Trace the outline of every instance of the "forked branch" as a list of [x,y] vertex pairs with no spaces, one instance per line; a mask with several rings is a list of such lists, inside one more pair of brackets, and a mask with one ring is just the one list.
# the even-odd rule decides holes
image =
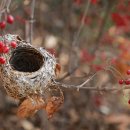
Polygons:
[[117,91],[115,92],[121,91],[125,89],[130,89],[130,86],[126,85],[125,85],[122,87],[109,87],[111,86],[100,87],[102,86],[98,87],[97,86],[95,87],[85,85],[90,82],[92,79],[93,81],[93,78],[101,72],[104,71],[108,71],[112,72],[113,75],[117,77],[121,77],[123,80],[123,77],[118,70],[117,71],[115,67],[114,69],[114,67],[110,65],[111,66],[108,66],[102,70],[99,71],[93,74],[82,83],[78,85],[71,85],[58,82],[54,81],[54,84],[61,87],[66,88],[73,89],[77,89],[79,91],[81,89],[91,90],[98,91],[112,91],[110,92],[115,91],[113,92]]

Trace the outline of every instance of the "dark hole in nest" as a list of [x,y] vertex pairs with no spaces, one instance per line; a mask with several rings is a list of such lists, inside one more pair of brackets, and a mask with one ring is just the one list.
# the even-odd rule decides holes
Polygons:
[[13,52],[9,62],[10,62],[12,68],[15,70],[23,72],[34,72],[40,69],[42,66],[44,62],[44,59],[42,55],[35,49],[27,47],[17,47],[14,52]]

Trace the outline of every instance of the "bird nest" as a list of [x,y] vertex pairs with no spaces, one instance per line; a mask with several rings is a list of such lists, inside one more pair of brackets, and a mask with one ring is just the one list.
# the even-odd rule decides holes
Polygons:
[[[53,55],[48,52],[43,48],[42,47],[38,48],[35,47],[20,38],[16,35],[13,35],[9,34],[2,37],[0,37],[0,40],[6,44],[8,46],[10,46],[10,42],[13,41],[17,42],[17,46],[15,49],[10,47],[10,49],[9,53],[3,54],[0,55],[6,59],[6,64],[0,65],[1,76],[3,81],[3,85],[8,95],[16,99],[19,99],[21,103],[20,107],[18,111],[18,115],[26,117],[30,115],[35,111],[40,109],[44,107],[47,109],[47,112],[52,114],[63,101],[63,96],[62,92],[58,87],[58,86],[53,85],[53,81],[55,80],[56,76],[56,72],[59,71],[59,66],[56,61],[56,59]],[[55,105],[54,110],[50,112],[50,107],[48,110],[48,107],[47,102],[51,103],[51,107]],[[32,106],[32,101],[34,101],[36,105]],[[57,98],[59,103],[57,105]],[[28,109],[28,104],[30,104],[30,106]],[[24,108],[24,114],[23,111],[23,106]],[[54,93],[58,93],[58,97],[57,94]],[[22,110],[22,115],[21,113]]]

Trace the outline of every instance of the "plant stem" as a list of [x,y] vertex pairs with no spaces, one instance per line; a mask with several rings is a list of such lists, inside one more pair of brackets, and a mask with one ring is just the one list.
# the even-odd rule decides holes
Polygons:
[[79,63],[78,64],[79,60],[79,55],[78,57],[79,49],[79,37],[84,26],[84,20],[88,13],[88,12],[90,5],[90,0],[87,0],[86,6],[85,9],[82,20],[77,32],[76,33],[74,37],[74,39],[72,43],[71,51],[70,56],[69,71],[70,73],[72,69],[73,71],[73,68],[77,68]]
[[105,9],[105,13],[103,18],[102,23],[99,28],[99,32],[94,42],[95,44],[95,46],[93,48],[91,53],[95,53],[96,49],[97,51],[100,46],[100,40],[105,30],[105,26],[106,24],[110,13],[113,8],[113,6],[115,2],[108,1],[108,2]]
[[31,10],[30,21],[30,42],[32,45],[33,37],[33,28],[34,20],[34,16],[35,4],[35,0],[32,0]]

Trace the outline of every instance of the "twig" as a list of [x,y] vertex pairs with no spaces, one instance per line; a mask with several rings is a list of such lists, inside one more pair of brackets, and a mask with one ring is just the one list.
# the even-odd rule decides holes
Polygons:
[[86,7],[84,12],[83,17],[81,21],[81,23],[76,34],[75,33],[74,39],[72,43],[72,50],[70,56],[70,57],[69,71],[71,71],[72,68],[78,67],[78,62],[79,60],[78,55],[79,41],[79,37],[84,26],[84,22],[85,18],[87,15],[90,5],[90,0],[87,0]]
[[85,85],[91,80],[94,78],[92,77],[94,77],[98,74],[96,73],[94,74],[87,79],[86,81],[81,84],[77,86],[76,86],[79,92],[79,89],[83,87]]
[[26,22],[25,31],[26,41],[27,41],[31,44],[32,44],[33,38],[33,26],[35,19],[34,21],[34,16],[35,4],[35,0],[32,0],[31,7],[31,9],[30,20],[27,20]]
[[84,26],[84,21],[87,15],[90,5],[90,0],[88,0],[86,6],[83,16],[82,21],[81,19],[81,23],[77,32],[74,37],[74,39],[72,43],[72,46],[78,46],[79,42],[78,42],[80,34]]
[[115,91],[116,89],[117,92],[122,91],[126,89],[130,89],[130,86],[126,86],[119,88],[121,87],[109,87],[111,86],[107,87],[108,86],[104,87],[94,87],[88,86],[84,87],[85,84],[86,86],[86,82],[87,83],[92,79],[88,80],[87,80],[80,85],[75,86],[77,85],[62,84],[64,83],[55,82],[55,84],[61,87],[69,89],[78,89],[76,90],[82,89],[96,91]]
[[9,12],[9,8],[11,3],[11,0],[3,0],[0,7],[0,13],[4,13],[5,11]]
[[61,81],[68,77],[72,74],[77,70],[77,67],[73,68],[70,72],[69,70],[65,75],[62,75],[64,76],[58,79],[57,80],[57,81]]
[[110,70],[111,72],[115,72],[116,74],[117,75],[124,80],[124,79],[122,75],[117,69],[110,65],[111,66],[106,67],[106,70]]
[[93,54],[96,50],[98,50],[98,49],[100,45],[100,40],[103,33],[104,33],[105,27],[106,24],[110,13],[113,7],[114,3],[115,2],[110,1],[106,1],[108,2],[106,8],[104,16],[102,22],[101,26],[99,28],[99,32],[96,39],[95,40],[95,45],[92,51]]
[[78,91],[81,87],[82,88],[90,81],[100,72],[102,71],[102,70],[96,73],[92,74],[92,76],[91,76],[85,81],[79,85],[68,85],[54,81],[52,82],[55,84],[62,87],[69,88],[76,88]]
[[7,4],[6,2],[6,7],[8,13],[9,11],[9,7],[11,3],[11,0],[8,0]]
[[0,9],[0,22],[1,20],[2,14],[4,13],[8,13],[9,12],[9,8],[11,3],[11,0],[4,0],[1,2]]
[[5,6],[5,4],[7,0],[3,0],[1,3],[0,10],[3,10]]
[[34,18],[34,14],[35,4],[35,0],[33,0],[32,3],[31,10],[31,14],[30,27],[30,42],[32,45],[33,35],[33,28]]
[[87,81],[85,81],[79,85],[71,85],[58,82],[54,81],[54,84],[64,88],[75,89],[77,89],[79,92],[79,89],[93,90],[96,91],[123,91],[125,89],[130,89],[130,86],[126,85],[125,85],[121,87],[107,87],[109,86],[103,87],[95,87],[85,86],[88,82],[92,80],[97,74],[103,71],[112,71],[113,73],[113,71],[123,79],[123,77],[118,70],[116,70],[113,66],[109,65],[111,66],[108,66],[102,70],[99,71],[93,74],[88,78],[85,80]]

